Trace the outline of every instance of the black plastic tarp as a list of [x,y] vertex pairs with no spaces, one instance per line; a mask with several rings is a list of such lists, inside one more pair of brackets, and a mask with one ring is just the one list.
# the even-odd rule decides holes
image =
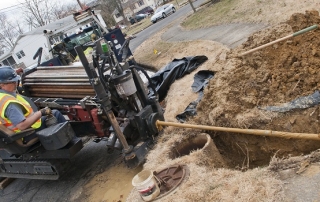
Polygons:
[[260,109],[277,112],[286,112],[295,109],[304,109],[312,107],[319,104],[320,102],[320,95],[319,91],[314,91],[316,92],[312,94],[307,96],[303,96],[296,99],[290,102],[282,104],[283,105],[278,106],[274,106],[260,107]]
[[194,93],[195,92],[199,92],[197,100],[194,101],[189,104],[185,110],[185,111],[177,115],[176,118],[179,122],[184,122],[186,121],[188,117],[197,115],[196,108],[198,104],[201,100],[203,96],[203,93],[204,87],[208,85],[210,79],[214,76],[214,72],[207,70],[202,70],[197,73],[196,73],[194,77],[194,81],[191,87]]
[[[185,57],[181,59],[175,59],[170,63],[154,74],[151,78],[151,84],[148,86],[153,85],[158,94],[159,100],[160,101],[161,101],[165,98],[170,87],[173,82],[178,79],[181,78],[187,74],[188,74],[194,70],[208,59],[206,56],[193,56],[189,57]],[[150,89],[152,95],[153,94],[155,93],[152,93],[152,89]]]

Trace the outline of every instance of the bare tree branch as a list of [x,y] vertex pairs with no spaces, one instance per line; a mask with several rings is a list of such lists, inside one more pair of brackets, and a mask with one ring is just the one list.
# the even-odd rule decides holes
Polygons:
[[121,0],[100,0],[102,7],[103,12],[105,10],[109,11],[108,12],[110,17],[108,17],[110,18],[106,21],[113,24],[115,23],[113,18],[112,14],[116,9],[123,18],[125,23],[125,24],[129,24],[129,23],[124,13],[123,5]]
[[55,20],[56,19],[52,13],[55,6],[54,2],[53,2],[49,0],[24,0],[24,1],[20,3],[24,5],[24,7],[23,12],[25,17],[25,21],[28,23],[29,27],[33,28],[43,26]]
[[16,39],[19,34],[19,32],[12,24],[7,18],[5,14],[4,13],[0,13],[0,42],[2,47],[6,47],[8,49],[12,48],[14,45]]
[[52,8],[52,14],[55,19],[61,19],[68,16],[77,11],[79,6],[75,3],[67,4],[67,5],[60,3],[62,2],[57,2],[55,7]]
[[18,22],[20,21],[16,19],[13,26],[15,27],[18,34],[23,34],[24,32],[24,30],[20,23],[22,22]]

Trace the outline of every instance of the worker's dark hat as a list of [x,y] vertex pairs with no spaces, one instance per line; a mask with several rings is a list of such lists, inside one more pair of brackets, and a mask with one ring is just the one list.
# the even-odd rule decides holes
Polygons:
[[0,67],[0,83],[7,83],[19,81],[21,78],[12,67],[8,66],[2,66],[4,67]]

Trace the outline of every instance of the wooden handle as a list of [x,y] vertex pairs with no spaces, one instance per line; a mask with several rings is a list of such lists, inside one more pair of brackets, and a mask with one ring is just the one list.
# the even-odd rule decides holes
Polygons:
[[177,127],[190,128],[208,130],[218,131],[229,132],[247,134],[263,136],[278,137],[289,139],[299,139],[316,140],[320,140],[320,134],[297,133],[293,133],[280,131],[265,130],[253,129],[249,129],[231,128],[223,127],[207,126],[201,125],[185,124],[170,122],[161,121],[157,120],[156,124],[158,128],[162,126],[173,126]]
[[287,36],[276,40],[260,46],[245,52],[239,55],[240,57],[256,51],[264,48],[279,42],[282,41],[286,40],[286,39],[300,35],[307,32],[318,28],[318,25],[314,25],[299,31]]

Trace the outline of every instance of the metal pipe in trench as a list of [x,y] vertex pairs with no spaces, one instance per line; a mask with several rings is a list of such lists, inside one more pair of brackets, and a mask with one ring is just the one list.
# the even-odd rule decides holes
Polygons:
[[295,139],[299,139],[316,140],[320,141],[320,134],[299,133],[295,133],[279,131],[266,130],[254,129],[250,129],[230,128],[225,127],[207,126],[203,125],[185,124],[170,122],[161,121],[157,120],[156,125],[158,129],[162,126],[170,126],[186,128],[190,128],[208,130],[238,133],[255,135],[264,136],[276,137],[280,137],[288,139],[294,138]]

